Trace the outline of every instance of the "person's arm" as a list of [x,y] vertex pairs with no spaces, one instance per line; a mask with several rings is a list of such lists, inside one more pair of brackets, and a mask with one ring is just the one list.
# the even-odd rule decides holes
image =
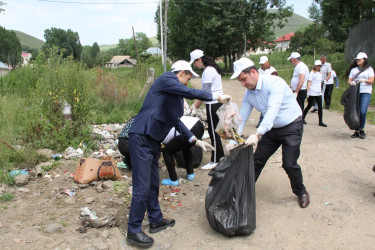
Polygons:
[[305,79],[305,75],[306,74],[302,73],[300,74],[299,75],[299,79],[296,90],[295,89],[295,93],[299,94],[298,93],[302,87]]
[[329,78],[330,80],[331,72],[328,72],[327,77],[325,80],[324,78],[325,82],[328,82]]
[[192,107],[196,108],[197,109],[202,105],[203,101],[199,100],[197,100],[193,103]]
[[307,91],[308,93],[312,82],[311,80],[308,80],[307,85]]
[[275,71],[270,74],[273,75],[278,76],[278,75],[277,71]]
[[238,128],[237,134],[242,135],[244,128],[252,111],[253,107],[247,99],[247,94],[245,94],[243,98],[240,110],[241,122]]

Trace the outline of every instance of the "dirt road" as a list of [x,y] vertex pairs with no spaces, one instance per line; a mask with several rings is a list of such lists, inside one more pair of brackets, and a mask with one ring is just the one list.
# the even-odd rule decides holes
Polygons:
[[[210,179],[207,171],[196,169],[196,179],[191,182],[186,180],[186,174],[183,169],[178,169],[179,177],[185,179],[181,185],[176,188],[160,187],[160,201],[164,217],[176,218],[176,225],[153,235],[155,243],[152,249],[354,249],[373,249],[375,242],[375,222],[374,218],[375,204],[375,174],[371,170],[375,162],[375,125],[366,125],[367,139],[350,139],[351,132],[345,124],[341,114],[324,110],[324,122],[329,126],[325,128],[319,127],[317,114],[308,114],[306,121],[299,162],[302,168],[305,184],[310,194],[311,204],[305,209],[301,209],[298,205],[296,196],[292,193],[288,178],[281,166],[281,150],[277,151],[273,157],[269,160],[256,185],[256,212],[257,224],[256,229],[251,236],[229,238],[217,233],[210,228],[205,215],[204,204],[206,190]],[[26,190],[20,191],[16,188],[8,189],[16,195],[12,201],[0,204],[0,249],[133,249],[124,242],[126,227],[125,219],[119,228],[90,228],[87,233],[81,234],[75,230],[80,226],[79,209],[87,205],[100,215],[112,214],[124,219],[128,210],[122,198],[112,192],[106,191],[99,193],[92,187],[78,190],[74,202],[66,202],[66,196],[58,195],[61,189],[74,187],[75,183],[69,177],[69,173],[75,171],[75,161],[66,161],[51,175],[59,176],[49,180],[35,180],[25,186]],[[236,81],[224,81],[224,90],[239,106],[245,89]],[[259,112],[253,112],[245,130],[245,135],[253,132],[259,116]],[[51,232],[47,226],[52,223],[63,225],[62,229]],[[164,166],[161,170],[161,178],[167,178],[167,172]],[[202,165],[209,161],[209,154],[204,154]],[[87,204],[87,197],[94,197],[94,202]],[[195,79],[194,84],[198,87],[200,79]],[[148,221],[143,223],[146,232]],[[177,192],[177,196],[170,195]]]

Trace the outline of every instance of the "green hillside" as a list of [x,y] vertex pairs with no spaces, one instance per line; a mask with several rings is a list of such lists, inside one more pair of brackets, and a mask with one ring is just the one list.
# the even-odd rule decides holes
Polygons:
[[45,42],[41,40],[32,36],[27,34],[20,31],[14,30],[14,31],[19,39],[22,47],[27,46],[30,48],[37,49],[41,49],[44,43]]
[[[313,23],[314,22],[310,20],[299,15],[294,13],[294,14],[286,20],[289,20],[283,24],[285,24],[283,28],[281,28],[281,29],[277,27],[274,29],[275,37],[276,38],[281,37],[281,36],[291,32],[294,33],[300,28],[303,27],[307,26]],[[268,10],[271,12],[275,12],[277,10],[272,9]]]

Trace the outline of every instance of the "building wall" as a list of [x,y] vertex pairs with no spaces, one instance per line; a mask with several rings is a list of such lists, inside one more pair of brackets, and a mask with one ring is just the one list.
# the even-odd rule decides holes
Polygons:
[[9,71],[9,69],[6,69],[0,68],[0,77],[6,75]]
[[375,62],[375,34],[374,30],[375,24],[375,17],[373,19],[363,22],[351,28],[349,32],[349,36],[346,42],[345,47],[345,59],[351,63],[359,52],[365,52],[368,56],[370,62]]

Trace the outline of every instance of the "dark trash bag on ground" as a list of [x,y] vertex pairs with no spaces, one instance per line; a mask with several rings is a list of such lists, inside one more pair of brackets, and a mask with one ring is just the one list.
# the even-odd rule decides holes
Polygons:
[[[203,157],[203,152],[202,148],[196,145],[195,145],[190,148],[191,152],[192,150],[193,160],[193,168],[197,168],[201,164]],[[184,159],[183,152],[181,151],[178,152],[174,154],[174,156],[175,159],[179,168],[183,168],[186,169],[185,161]]]
[[344,120],[345,122],[351,130],[354,130],[358,128],[360,124],[360,116],[359,105],[360,95],[359,91],[360,87],[358,83],[357,85],[353,86],[351,86],[343,93],[341,97],[340,102],[344,107]]
[[209,175],[212,176],[206,195],[205,203],[206,215],[210,225],[214,230],[223,234],[226,236],[247,235],[251,234],[256,229],[256,219],[255,188],[254,170],[253,147],[251,146],[242,145],[230,151],[230,156],[226,156],[220,161],[216,167],[209,172]]

